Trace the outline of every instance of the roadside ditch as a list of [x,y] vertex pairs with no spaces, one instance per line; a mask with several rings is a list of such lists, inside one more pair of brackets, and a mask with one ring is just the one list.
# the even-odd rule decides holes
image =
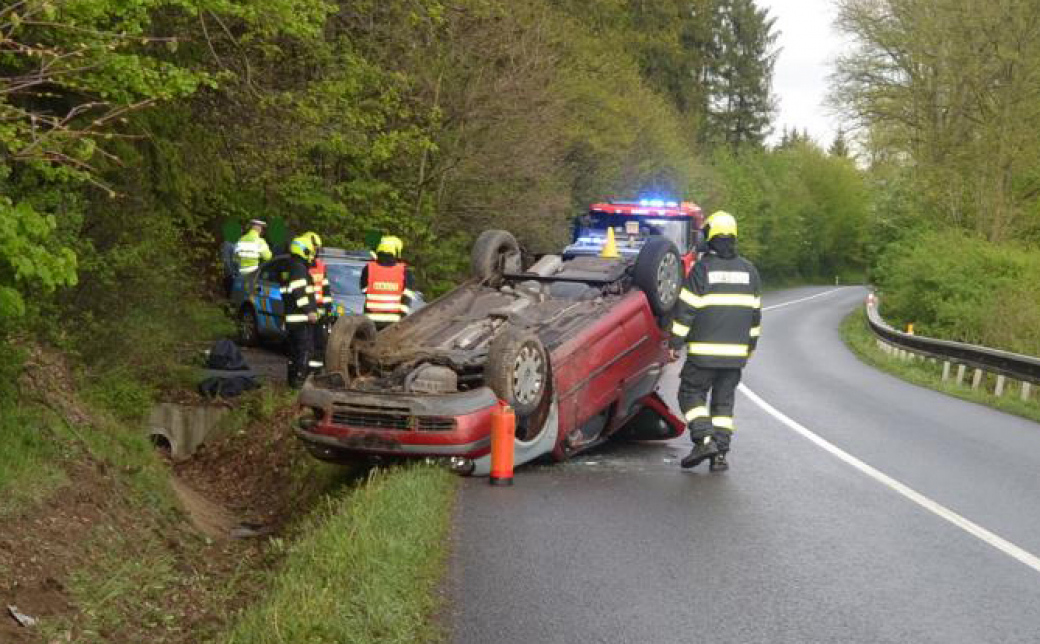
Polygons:
[[[46,377],[32,384],[32,398],[51,422],[43,432],[59,447],[48,453],[49,465],[62,475],[34,501],[0,516],[0,643],[68,642],[161,643],[312,641],[315,631],[329,634],[322,642],[437,641],[442,635],[435,626],[439,602],[436,591],[445,563],[456,478],[440,469],[422,466],[384,470],[323,464],[306,453],[289,431],[293,396],[277,385],[250,393],[219,411],[188,396],[156,413],[175,418],[196,439],[202,431],[208,437],[174,460],[171,441],[153,440],[148,417],[136,425],[117,421],[81,402],[67,376],[69,370],[53,365]],[[266,627],[272,617],[286,625],[275,633]],[[27,626],[16,615],[32,619]]]

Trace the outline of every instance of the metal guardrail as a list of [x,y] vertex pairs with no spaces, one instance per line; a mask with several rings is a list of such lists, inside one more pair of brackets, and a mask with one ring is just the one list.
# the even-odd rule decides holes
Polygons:
[[915,354],[996,374],[1040,386],[1040,358],[974,345],[930,338],[904,333],[889,326],[881,317],[877,309],[877,300],[873,297],[869,297],[866,305],[869,324],[874,334],[887,343]]

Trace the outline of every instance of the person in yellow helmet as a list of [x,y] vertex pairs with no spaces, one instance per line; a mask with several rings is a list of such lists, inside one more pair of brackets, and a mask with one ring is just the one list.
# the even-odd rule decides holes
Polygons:
[[727,457],[735,427],[733,415],[736,389],[747,361],[756,347],[761,333],[761,286],[759,274],[752,263],[736,253],[737,221],[731,214],[720,210],[708,218],[704,227],[709,251],[696,262],[681,292],[672,327],[671,347],[673,359],[678,359],[680,349],[686,348],[686,361],[681,372],[678,401],[687,422],[693,448],[681,462],[682,468],[691,468],[710,458],[710,471],[723,471],[729,468]]
[[309,236],[302,235],[292,240],[290,247],[290,259],[286,281],[282,288],[286,328],[288,339],[289,358],[287,378],[290,387],[297,388],[301,387],[309,372],[313,369],[312,362],[314,358],[314,327],[318,320],[318,311],[310,268],[316,253]]
[[409,314],[416,296],[414,290],[414,277],[408,265],[400,260],[403,249],[403,242],[399,237],[387,235],[382,238],[376,250],[376,258],[369,262],[362,271],[358,283],[365,296],[365,314],[380,328],[398,321]]
[[316,232],[307,232],[300,236],[308,240],[313,250],[309,271],[311,275],[318,315],[318,319],[313,328],[313,350],[309,362],[311,370],[321,370],[324,366],[324,357],[331,325],[334,306],[326,265],[320,255],[323,244],[321,237]]

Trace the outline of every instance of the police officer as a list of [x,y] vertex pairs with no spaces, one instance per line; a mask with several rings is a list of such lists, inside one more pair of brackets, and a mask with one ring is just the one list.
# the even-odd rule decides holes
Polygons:
[[410,269],[400,258],[403,248],[403,243],[397,236],[383,236],[376,250],[376,259],[370,261],[362,271],[359,281],[360,288],[365,295],[365,314],[380,328],[398,321],[411,312],[411,306],[415,298],[414,285],[414,278]]
[[301,387],[312,367],[312,357],[314,350],[314,326],[318,319],[318,314],[310,268],[314,253],[309,237],[302,236],[294,239],[290,245],[290,258],[286,281],[282,289],[289,348],[288,383],[293,388]]
[[756,267],[736,253],[737,223],[732,215],[720,210],[709,217],[704,226],[709,250],[695,265],[682,290],[672,329],[671,348],[675,359],[685,343],[687,356],[682,370],[678,396],[680,407],[688,424],[693,449],[681,462],[682,468],[692,468],[708,458],[712,472],[728,470],[727,454],[735,427],[733,417],[735,394],[743,369],[756,346],[761,332],[761,285]]
[[250,228],[237,242],[234,249],[234,256],[237,261],[239,273],[244,276],[250,275],[258,269],[260,263],[268,261],[273,256],[269,247],[262,235],[267,223],[261,220],[255,219],[250,221]]

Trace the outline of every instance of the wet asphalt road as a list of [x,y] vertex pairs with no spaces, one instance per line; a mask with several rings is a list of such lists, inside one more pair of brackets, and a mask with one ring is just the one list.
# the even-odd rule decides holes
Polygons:
[[[565,463],[520,469],[514,488],[492,488],[483,480],[466,480],[460,497],[452,571],[454,641],[461,643],[861,642],[866,643],[1040,642],[1040,572],[912,502],[798,434],[741,394],[737,402],[737,431],[728,473],[681,472],[676,461],[689,449],[685,438],[663,444],[609,445]],[[846,452],[1033,555],[1040,554],[1040,425],[913,386],[862,365],[842,344],[837,331],[841,318],[861,302],[866,291],[850,287],[786,306],[778,305],[830,290],[810,287],[767,295],[762,347],[745,373],[745,385],[776,409]],[[662,387],[672,403],[677,382],[673,371]]]

